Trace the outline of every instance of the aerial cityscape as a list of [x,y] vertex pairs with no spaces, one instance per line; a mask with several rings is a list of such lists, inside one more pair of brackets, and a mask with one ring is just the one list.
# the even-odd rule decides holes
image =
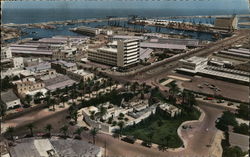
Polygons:
[[51,1],[44,0],[40,1],[1,1],[1,60],[0,139],[0,157],[7,157],[249,157],[249,129],[250,81],[250,9],[249,0],[103,0]]

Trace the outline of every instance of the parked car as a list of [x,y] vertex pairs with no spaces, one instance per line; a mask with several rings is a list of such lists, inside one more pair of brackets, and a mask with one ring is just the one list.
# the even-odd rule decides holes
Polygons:
[[129,143],[134,144],[136,140],[133,136],[125,136],[127,137],[123,137],[121,140]]
[[152,144],[148,142],[144,141],[140,144],[143,146],[150,148],[152,147]]
[[222,100],[218,100],[217,103],[224,103],[226,101]]

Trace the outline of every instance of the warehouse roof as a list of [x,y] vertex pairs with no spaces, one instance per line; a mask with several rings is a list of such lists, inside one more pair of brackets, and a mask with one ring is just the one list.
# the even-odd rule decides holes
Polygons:
[[140,45],[140,47],[148,48],[152,48],[165,49],[175,49],[182,50],[186,49],[186,45],[182,45],[170,44],[154,43],[148,42],[141,42]]

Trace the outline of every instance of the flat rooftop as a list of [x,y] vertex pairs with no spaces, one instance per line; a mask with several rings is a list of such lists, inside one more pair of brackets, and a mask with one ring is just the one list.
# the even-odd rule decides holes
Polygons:
[[91,73],[82,69],[80,70],[76,70],[72,72],[76,74],[82,75],[82,76],[91,74]]
[[55,90],[58,88],[60,88],[61,89],[67,87],[65,86],[70,86],[74,84],[75,83],[77,82],[73,80],[68,77],[69,76],[58,74],[58,76],[57,77],[45,80],[44,79],[45,87],[46,89],[54,91]]
[[208,59],[201,57],[193,56],[193,57],[186,59],[182,59],[179,61],[186,62],[197,64],[201,62],[205,61]]
[[56,61],[52,62],[52,63],[56,64],[60,64],[65,66],[68,67],[76,66],[76,63],[68,62],[61,60]]
[[148,42],[141,42],[140,45],[140,47],[148,48],[152,48],[165,49],[172,49],[181,50],[185,50],[187,48],[186,45],[182,45],[170,44],[154,43]]
[[112,37],[112,38],[119,39],[136,39],[143,40],[146,38],[142,36],[137,36],[123,35],[115,35],[113,36]]

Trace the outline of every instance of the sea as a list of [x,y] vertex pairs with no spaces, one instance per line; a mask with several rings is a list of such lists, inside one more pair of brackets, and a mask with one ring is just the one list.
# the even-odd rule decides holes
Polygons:
[[[200,16],[204,15],[208,16],[219,15],[245,14],[249,14],[249,10],[229,10],[197,9],[194,10],[190,9],[152,9],[154,8],[148,9],[89,9],[62,9],[58,8],[52,9],[18,9],[2,8],[2,24],[13,23],[17,24],[32,23],[36,23],[52,21],[74,20],[79,19],[84,19],[105,18],[109,16],[122,17],[127,17],[133,15],[141,17],[152,18],[170,17],[179,16]],[[58,25],[56,29],[50,29],[28,28],[21,28],[24,33],[26,34],[17,39],[8,40],[7,42],[13,42],[20,39],[29,38],[40,38],[51,37],[57,35],[61,35],[76,36],[80,34],[69,31],[70,28],[79,27],[77,26],[86,25],[92,27],[98,27],[102,26],[107,25],[107,22],[95,22],[93,23],[85,23],[69,25]],[[185,31],[163,28],[159,31],[162,33],[177,34],[182,34],[190,36],[192,38],[202,40],[206,40],[210,41],[214,40],[212,34],[199,32]],[[193,19],[179,19],[187,22],[190,20],[195,23],[214,24],[214,18],[195,18]],[[126,22],[119,22],[121,26],[131,27],[140,29],[140,26],[130,25]],[[152,32],[158,31],[153,27],[144,27]]]

